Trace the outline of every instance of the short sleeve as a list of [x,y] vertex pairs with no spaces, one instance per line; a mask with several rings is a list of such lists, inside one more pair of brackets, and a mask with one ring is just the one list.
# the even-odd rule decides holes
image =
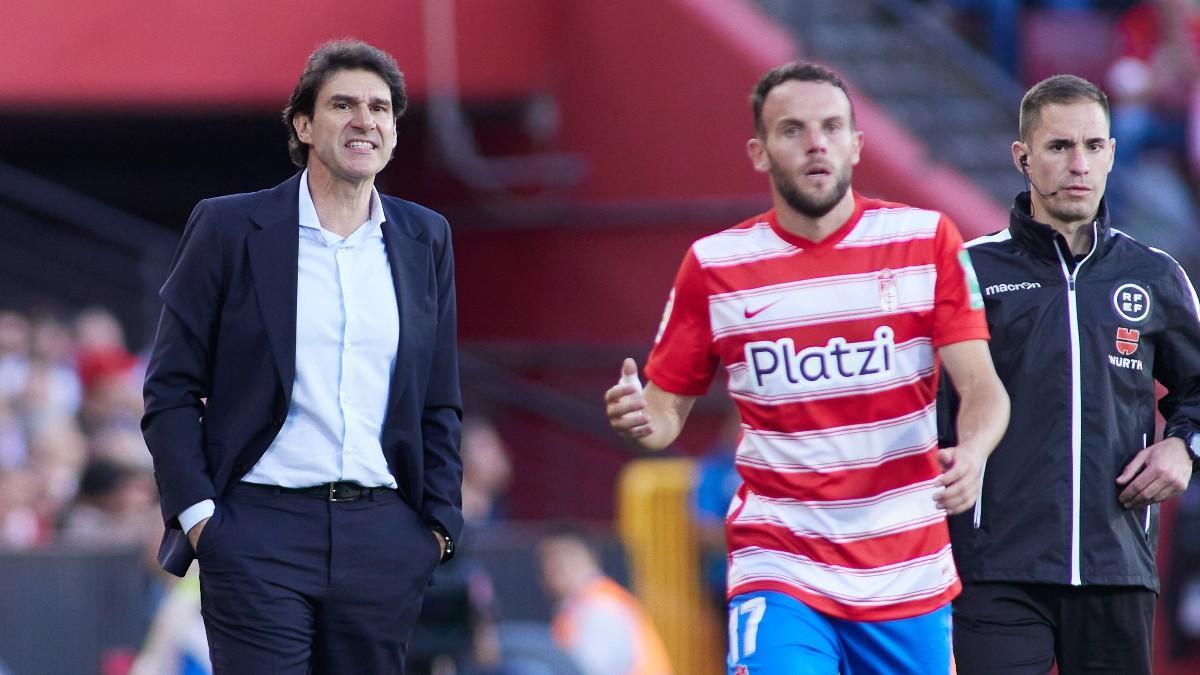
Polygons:
[[983,301],[978,282],[968,250],[964,247],[961,235],[952,221],[944,215],[940,219],[934,239],[936,263],[936,280],[934,304],[932,339],[935,348],[968,340],[989,338]]
[[707,392],[717,366],[717,359],[712,348],[712,334],[708,308],[708,296],[704,273],[693,251],[689,250],[682,262],[666,304],[662,320],[645,371],[648,379],[665,391],[684,396],[701,396]]

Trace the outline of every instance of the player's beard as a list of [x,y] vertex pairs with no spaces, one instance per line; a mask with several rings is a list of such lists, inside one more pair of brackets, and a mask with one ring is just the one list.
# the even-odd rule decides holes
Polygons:
[[830,212],[842,199],[848,191],[851,181],[851,170],[849,162],[842,169],[831,189],[823,194],[805,194],[799,187],[791,174],[769,157],[769,174],[777,192],[792,209],[810,218],[820,218]]

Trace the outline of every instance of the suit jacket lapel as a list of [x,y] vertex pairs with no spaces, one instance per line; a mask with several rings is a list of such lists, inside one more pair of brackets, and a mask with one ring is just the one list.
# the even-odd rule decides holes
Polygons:
[[247,237],[249,260],[255,291],[283,391],[285,403],[289,403],[294,379],[296,343],[298,259],[299,235],[298,210],[299,181],[302,174],[298,174],[291,179],[271,190],[251,215],[253,222],[261,229]]
[[411,226],[401,208],[384,204],[385,218],[382,229],[396,297],[399,320],[399,336],[395,366],[393,370],[389,396],[392,405],[401,399],[412,359],[406,357],[407,335],[414,331],[412,321],[427,320],[427,316],[421,313],[421,300],[426,296],[428,285],[428,262],[429,248],[427,244],[414,238]]

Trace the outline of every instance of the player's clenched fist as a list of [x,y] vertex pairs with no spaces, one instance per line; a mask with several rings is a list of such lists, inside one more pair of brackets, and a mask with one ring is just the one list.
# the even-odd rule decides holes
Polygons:
[[630,357],[623,362],[620,381],[605,393],[606,413],[613,429],[623,436],[631,440],[643,438],[653,433],[653,429],[646,411],[646,404],[643,389],[637,374],[636,362]]
[[941,489],[934,498],[937,505],[951,516],[973,508],[980,494],[983,463],[987,453],[966,445],[939,449],[938,458],[943,467],[943,474],[935,481]]

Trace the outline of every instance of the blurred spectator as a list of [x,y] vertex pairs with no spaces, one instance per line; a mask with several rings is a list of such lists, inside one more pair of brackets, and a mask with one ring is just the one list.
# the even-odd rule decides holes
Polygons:
[[467,548],[457,551],[455,558],[437,569],[433,583],[427,591],[419,619],[409,646],[409,664],[412,672],[439,675],[506,675],[511,672],[502,664],[502,652],[497,629],[497,611],[495,594],[490,576],[477,561],[463,555]]
[[1189,110],[1200,74],[1200,12],[1195,0],[1145,0],[1127,10],[1117,22],[1118,57],[1109,71],[1109,88],[1113,96],[1113,133],[1120,143],[1117,161],[1127,166],[1136,164],[1145,150],[1155,148],[1181,155],[1186,146]]
[[128,351],[120,324],[110,312],[95,307],[81,313],[75,322],[75,332],[78,348],[77,365],[84,393],[80,422],[88,433],[98,432],[113,425],[138,430],[142,411],[141,384],[137,358]]
[[26,462],[28,452],[24,427],[13,406],[5,395],[0,394],[0,469],[8,469],[20,467]]
[[126,352],[126,343],[124,331],[114,314],[102,308],[92,307],[82,311],[77,317],[74,323],[75,338],[79,350],[81,354],[96,352],[117,351]]
[[503,516],[503,496],[510,483],[512,468],[506,446],[492,422],[485,417],[468,415],[463,420],[460,452],[463,462],[463,512],[465,523],[461,546],[452,560],[436,569],[433,583],[426,592],[419,620],[410,643],[409,661],[414,672],[430,672],[436,675],[497,675],[511,672],[503,666],[497,626],[499,611],[491,577],[471,553],[472,536]]
[[511,483],[512,467],[507,448],[492,422],[486,418],[475,416],[468,416],[463,419],[461,453],[463,464],[463,512],[466,522],[476,526],[505,518],[504,495]]
[[1170,251],[1188,271],[1194,273],[1200,258],[1194,251],[1195,229],[1198,217],[1195,186],[1200,174],[1200,162],[1189,160],[1189,134],[1193,146],[1199,137],[1189,133],[1190,119],[1198,113],[1192,101],[1200,91],[1200,5],[1196,0],[1142,0],[1123,13],[1115,26],[1119,56],[1109,69],[1107,78],[1112,97],[1112,136],[1117,139],[1116,164],[1109,185],[1109,209],[1127,224],[1126,231],[1145,243]]
[[49,315],[42,315],[33,322],[30,355],[30,369],[24,392],[21,397],[22,407],[28,417],[32,427],[55,424],[64,417],[72,417],[78,413],[82,397],[82,389],[78,373],[75,368],[75,348],[70,332],[64,323]]
[[152,483],[144,472],[106,458],[95,458],[89,461],[83,472],[75,502],[64,515],[60,536],[65,543],[104,546],[156,543],[161,531],[158,525],[155,490]]
[[30,334],[30,324],[25,316],[13,310],[0,310],[0,398],[14,398],[24,390],[29,364]]
[[35,505],[37,486],[31,473],[22,469],[0,469],[0,549],[28,549],[44,544],[49,536],[49,531],[44,522],[38,517]]
[[552,625],[552,632],[556,641],[574,660],[584,675],[668,675],[671,671],[665,648],[655,628],[634,596],[602,573],[596,556],[580,535],[565,530],[550,534],[541,541],[539,552],[543,583],[558,606]]
[[35,506],[40,518],[47,523],[57,522],[60,514],[75,497],[83,470],[88,458],[87,440],[73,419],[64,419],[58,424],[38,429],[31,434],[28,469],[34,476],[39,492]]

